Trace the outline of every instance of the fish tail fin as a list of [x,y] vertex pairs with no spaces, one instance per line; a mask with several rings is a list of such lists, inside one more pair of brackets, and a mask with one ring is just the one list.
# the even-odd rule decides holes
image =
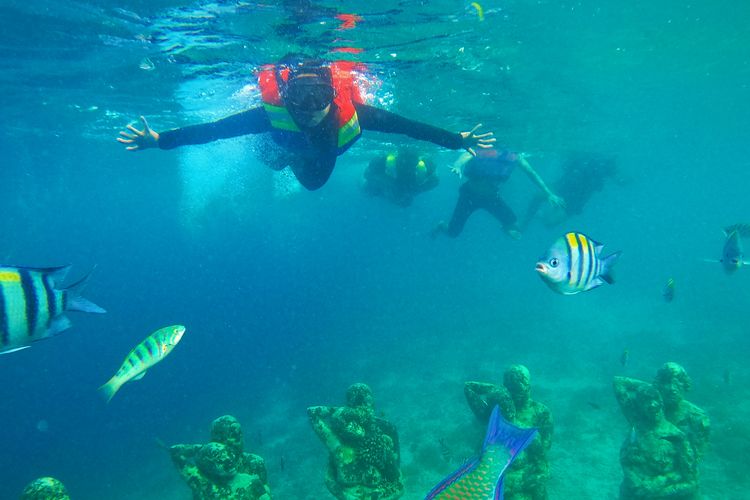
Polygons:
[[100,393],[108,404],[114,396],[122,385],[117,377],[118,376],[113,376],[110,380],[99,388]]
[[63,290],[66,294],[65,309],[69,311],[74,311],[94,313],[107,313],[104,309],[85,298],[80,294],[85,287],[93,269],[78,281]]
[[528,445],[535,436],[537,432],[537,428],[530,428],[526,429],[518,427],[504,419],[500,412],[499,407],[496,405],[491,414],[482,450],[484,451],[489,445],[501,445],[509,451],[511,456],[511,461]]
[[537,429],[533,428],[523,429],[505,420],[501,414],[498,406],[496,404],[491,415],[482,449],[483,454],[489,445],[501,446],[507,450],[509,456],[508,461],[499,476],[495,488],[494,499],[503,499],[503,487],[505,471],[513,462],[519,453],[527,447],[537,434]]
[[601,279],[609,284],[613,284],[615,280],[614,281],[613,267],[622,253],[621,250],[610,255],[602,260],[602,268],[601,272],[599,276]]

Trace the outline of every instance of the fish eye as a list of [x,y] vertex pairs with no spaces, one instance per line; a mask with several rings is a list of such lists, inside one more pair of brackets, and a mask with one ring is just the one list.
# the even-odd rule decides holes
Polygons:
[[559,261],[557,258],[554,258],[550,259],[549,263],[551,267],[555,268],[559,265]]

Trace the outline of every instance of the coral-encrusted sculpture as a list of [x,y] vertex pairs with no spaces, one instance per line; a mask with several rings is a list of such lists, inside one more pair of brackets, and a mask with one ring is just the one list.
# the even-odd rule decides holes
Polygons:
[[57,479],[50,477],[42,477],[31,482],[25,487],[21,495],[21,500],[70,500],[70,497],[64,485]]
[[212,423],[211,434],[211,442],[204,444],[180,444],[170,447],[169,451],[173,461],[192,490],[194,500],[271,500],[270,490],[267,484],[267,475],[264,461],[260,456],[244,452],[241,426],[235,417],[227,415],[218,418]]
[[329,453],[328,467],[325,479],[326,486],[335,497],[341,500],[362,500],[369,499],[388,500],[400,498],[403,493],[398,436],[395,426],[383,419],[375,416],[372,392],[368,386],[360,383],[350,386],[346,393],[347,405],[342,407],[315,406],[308,408],[308,415],[313,429],[325,445]]
[[526,428],[533,427],[538,429],[538,435],[518,457],[506,474],[504,482],[504,492],[506,500],[544,500],[548,498],[547,487],[549,476],[549,466],[547,454],[550,447],[553,430],[553,423],[550,411],[545,405],[531,399],[530,373],[524,365],[512,365],[504,374],[503,385],[480,382],[466,382],[464,389],[465,395],[470,407],[480,422],[486,422],[494,406],[498,405],[504,417],[518,426]]
[[622,411],[632,428],[621,446],[620,460],[624,475],[620,490],[620,500],[638,500],[655,499],[692,500],[698,498],[698,481],[697,458],[686,434],[665,418],[662,398],[657,388],[643,381],[624,377],[614,377],[614,392]]

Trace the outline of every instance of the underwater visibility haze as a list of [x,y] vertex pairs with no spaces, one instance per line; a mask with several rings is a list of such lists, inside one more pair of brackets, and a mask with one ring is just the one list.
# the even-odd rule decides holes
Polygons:
[[[701,496],[712,499],[750,499],[750,398],[749,337],[750,270],[741,265],[728,274],[720,263],[729,225],[749,223],[750,4],[733,1],[663,2],[386,0],[378,2],[280,0],[276,2],[155,0],[32,2],[0,0],[1,207],[0,265],[42,268],[73,265],[61,288],[90,273],[83,295],[107,314],[67,313],[73,327],[20,351],[0,355],[0,498],[18,498],[26,483],[46,475],[62,480],[74,500],[188,499],[192,496],[163,445],[208,442],[210,422],[222,415],[234,415],[243,426],[245,449],[264,458],[274,499],[331,499],[324,480],[329,454],[311,428],[306,409],[315,405],[343,406],[347,387],[359,381],[372,387],[377,414],[398,428],[405,499],[420,499],[480,447],[488,423],[474,419],[462,393],[468,379],[500,383],[507,367],[522,363],[531,373],[532,397],[548,406],[555,423],[550,451],[549,498],[617,498],[623,475],[619,452],[624,440],[637,439],[612,393],[615,375],[650,381],[665,362],[677,362],[689,372],[693,388],[687,397],[711,418],[710,443],[699,464]],[[488,213],[476,212],[458,238],[431,238],[432,227],[451,216],[461,182],[449,169],[460,153],[402,136],[369,131],[339,159],[329,182],[317,191],[304,190],[287,170],[277,172],[264,165],[259,137],[246,136],[171,150],[127,151],[114,138],[143,114],[155,131],[214,120],[262,103],[254,71],[289,54],[362,63],[368,67],[367,98],[372,105],[458,133],[481,123],[506,148],[522,152],[545,181],[561,177],[565,159],[575,152],[616,158],[618,176],[592,195],[581,212],[551,227],[538,215],[513,240]],[[534,266],[556,240],[569,232],[579,233],[619,254],[612,283],[572,295],[555,294],[539,277]],[[362,193],[362,173],[373,158],[407,145],[434,159],[440,183],[405,207]],[[168,325],[186,326],[178,348],[106,403],[97,392],[144,337]],[[523,174],[515,173],[502,188],[502,197],[520,217],[538,190]]]

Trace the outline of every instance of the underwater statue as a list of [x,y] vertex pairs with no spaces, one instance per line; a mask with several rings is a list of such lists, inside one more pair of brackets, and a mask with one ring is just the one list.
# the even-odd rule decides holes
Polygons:
[[307,410],[312,427],[329,452],[328,467],[325,478],[325,484],[334,497],[341,500],[388,500],[400,498],[404,492],[400,467],[400,452],[398,436],[395,426],[382,418],[375,416],[374,403],[371,389],[365,384],[357,383],[349,387],[346,394],[346,406],[340,407],[314,406]]
[[686,434],[665,418],[664,407],[661,395],[655,386],[642,381],[625,377],[614,377],[614,392],[621,409],[632,428],[620,448],[620,460],[624,476],[620,489],[620,500],[666,499],[677,500],[697,500],[699,486],[696,454]]
[[692,384],[691,380],[682,366],[673,362],[667,362],[658,370],[653,384],[659,392],[663,400],[665,417],[685,433],[692,446],[698,460],[702,458],[708,444],[710,433],[710,420],[704,411],[700,408],[684,399],[686,394],[691,390]]
[[469,405],[478,420],[486,422],[494,406],[498,405],[502,414],[507,420],[520,427],[538,429],[538,435],[517,459],[505,475],[504,492],[506,500],[544,500],[548,498],[547,485],[549,477],[549,464],[547,455],[550,448],[554,425],[550,411],[545,405],[532,399],[531,394],[530,373],[524,365],[513,365],[504,372],[503,385],[471,381],[465,383],[464,392]]
[[70,497],[64,485],[57,479],[50,477],[43,477],[33,481],[26,486],[23,491],[20,498],[22,500],[70,500]]
[[169,448],[171,458],[192,491],[194,500],[271,500],[270,488],[267,484],[267,474],[264,460],[258,455],[244,452],[241,426],[235,417],[226,415],[213,420],[211,431],[211,441],[206,444],[178,444]]

